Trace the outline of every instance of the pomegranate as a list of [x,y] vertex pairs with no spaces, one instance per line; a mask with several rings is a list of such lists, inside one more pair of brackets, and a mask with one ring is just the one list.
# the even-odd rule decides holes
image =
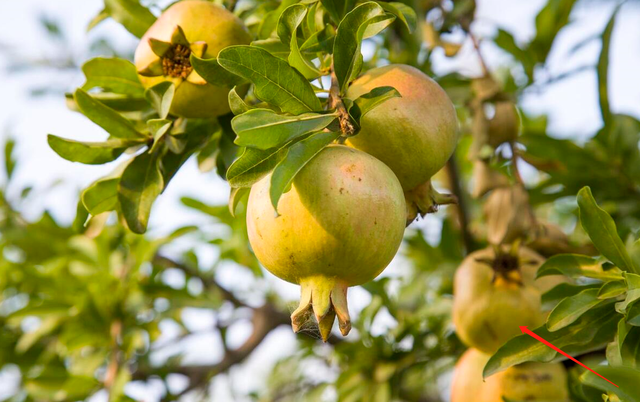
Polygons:
[[193,52],[198,57],[215,58],[220,50],[230,45],[249,44],[251,36],[241,20],[225,9],[208,1],[194,0],[176,2],[166,10],[162,14],[143,36],[136,50],[134,59],[143,85],[148,88],[164,81],[172,81],[177,85],[170,111],[173,115],[190,118],[209,118],[225,114],[230,111],[227,99],[229,89],[208,84],[194,71],[190,63],[190,56]]
[[277,215],[269,198],[270,174],[252,187],[248,201],[247,222],[250,243],[259,261],[275,276],[301,286],[300,306],[291,314],[294,331],[298,332],[314,313],[322,337],[326,342],[337,314],[341,332],[345,336],[351,328],[346,299],[347,288],[372,280],[387,266],[397,252],[403,236],[405,219],[404,200],[401,186],[393,172],[384,164],[366,153],[341,145],[330,145],[322,151],[297,174],[289,191],[280,198]]
[[557,284],[560,280],[554,277],[545,277],[535,280],[536,271],[544,259],[532,250],[521,247],[516,255],[503,247],[498,256],[493,248],[487,248],[470,254],[463,262],[456,272],[454,282],[454,294],[453,319],[457,334],[465,344],[487,353],[493,353],[508,340],[520,333],[519,326],[526,325],[534,328],[544,323],[546,314],[541,309],[541,294]]
[[530,362],[515,366],[489,377],[483,382],[482,374],[484,367],[491,356],[473,348],[465,352],[456,366],[452,386],[451,402],[503,402],[504,400],[521,401],[568,402],[567,372],[561,363],[544,363]]
[[434,211],[438,204],[453,203],[454,197],[437,193],[432,187],[430,181],[431,177],[443,167],[454,151],[458,137],[458,125],[455,109],[445,91],[434,81],[416,68],[406,65],[389,65],[370,70],[355,80],[347,91],[347,98],[355,99],[377,87],[391,86],[397,89],[402,97],[390,99],[369,112],[362,119],[360,133],[346,140],[348,145],[371,154],[389,166],[397,176],[404,190],[407,201],[408,221],[414,220],[416,211],[422,214]]

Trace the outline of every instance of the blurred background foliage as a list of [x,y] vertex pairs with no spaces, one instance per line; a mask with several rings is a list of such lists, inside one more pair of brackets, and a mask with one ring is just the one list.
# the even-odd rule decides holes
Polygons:
[[[390,62],[414,65],[436,79],[445,88],[457,107],[463,134],[455,157],[437,177],[437,185],[459,195],[460,205],[446,207],[426,221],[437,231],[419,223],[410,228],[391,272],[358,290],[366,302],[355,318],[353,335],[322,344],[313,327],[296,336],[287,356],[258,371],[265,377],[259,389],[229,386],[234,399],[262,401],[446,401],[451,369],[464,348],[456,337],[450,319],[453,271],[466,254],[487,244],[483,197],[472,197],[474,160],[481,158],[514,182],[514,150],[520,158],[530,202],[538,219],[553,223],[568,236],[558,243],[530,245],[546,255],[589,248],[587,238],[577,222],[576,191],[589,185],[598,203],[614,217],[623,240],[637,237],[640,215],[640,122],[634,116],[612,112],[608,92],[609,48],[618,7],[602,33],[575,44],[573,52],[595,40],[602,43],[597,62],[552,77],[544,72],[548,55],[578,6],[591,7],[593,0],[549,0],[535,16],[536,34],[526,43],[517,41],[511,33],[500,28],[492,38],[474,36],[475,1],[405,0],[418,13],[418,29],[411,35],[397,22],[382,34],[366,41],[365,69]],[[178,228],[167,236],[133,235],[112,218],[94,219],[85,227],[86,213],[80,207],[73,223],[57,220],[46,211],[36,219],[22,213],[32,190],[11,178],[21,162],[14,157],[14,140],[7,137],[4,149],[4,183],[0,193],[0,362],[0,395],[10,401],[131,400],[208,400],[221,385],[216,379],[244,364],[263,365],[250,359],[274,330],[288,327],[293,303],[263,271],[248,247],[243,215],[232,218],[226,205],[209,205],[206,200],[182,197],[182,206],[198,212],[200,225]],[[488,150],[477,146],[478,101],[488,122],[499,101],[518,103],[524,93],[554,85],[585,70],[596,71],[602,127],[575,140],[550,136],[545,115],[528,115],[521,109],[521,134],[516,147],[500,146]],[[10,45],[1,48],[9,62],[5,74],[16,74],[29,69],[78,72],[83,62],[96,55],[132,58],[131,49],[118,50],[107,37],[95,38],[88,48],[78,52],[56,20],[43,16],[40,21],[46,34],[41,40],[56,50],[50,58],[25,57]],[[438,75],[432,55],[439,52],[453,58],[464,45],[480,48],[490,42],[509,56],[500,68],[489,68],[483,60],[481,77],[461,70]],[[279,10],[279,1],[225,1],[256,33],[265,17]],[[214,362],[192,364],[184,356],[200,352],[192,340],[204,332],[220,347]],[[55,80],[31,87],[33,96],[70,91],[67,82]],[[232,266],[235,286],[222,285],[219,272],[222,266]],[[202,249],[216,258],[201,260]],[[155,14],[161,6],[145,2]],[[206,310],[210,316],[187,313]],[[201,318],[208,325],[193,325]],[[239,323],[245,330],[234,330]]]

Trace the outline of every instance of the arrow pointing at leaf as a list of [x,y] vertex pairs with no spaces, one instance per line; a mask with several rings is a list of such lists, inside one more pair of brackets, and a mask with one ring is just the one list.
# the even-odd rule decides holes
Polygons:
[[579,361],[563,351],[530,330],[529,330],[527,326],[519,326],[520,330],[525,334],[532,336],[533,338],[537,340],[561,354],[588,370],[607,381],[618,388],[616,384],[599,374]]

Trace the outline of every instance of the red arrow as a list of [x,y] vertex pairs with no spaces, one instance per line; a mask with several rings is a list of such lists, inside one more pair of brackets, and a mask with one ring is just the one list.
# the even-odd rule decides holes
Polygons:
[[560,353],[573,361],[588,370],[602,378],[617,387],[619,387],[616,384],[604,377],[566,353],[539,336],[530,330],[529,330],[527,326],[519,326],[520,330],[525,334],[527,334],[551,348],[557,352]]

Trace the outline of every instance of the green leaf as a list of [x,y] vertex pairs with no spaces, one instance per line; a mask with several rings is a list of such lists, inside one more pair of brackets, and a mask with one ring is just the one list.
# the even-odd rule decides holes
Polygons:
[[582,255],[568,254],[561,254],[552,256],[542,264],[537,273],[537,277],[556,275],[563,275],[575,279],[585,277],[603,280],[619,280],[623,278],[621,272],[614,268],[604,271],[599,263],[594,258]]
[[284,159],[278,164],[274,170],[271,178],[270,193],[271,202],[276,212],[279,199],[291,185],[295,177],[304,167],[310,161],[324,148],[338,137],[338,133],[328,132],[321,132],[314,134],[290,147]]
[[610,281],[603,284],[598,293],[598,299],[603,300],[605,299],[619,296],[623,294],[627,291],[627,286],[624,280],[615,280],[614,281]]
[[294,4],[286,9],[282,14],[278,23],[277,32],[282,42],[288,44],[290,48],[290,52],[288,58],[289,64],[295,68],[307,79],[314,79],[322,75],[313,63],[304,58],[299,49],[297,35],[297,30],[301,23],[305,20],[305,16],[308,8],[300,4]]
[[228,96],[228,100],[231,110],[234,115],[239,115],[244,113],[252,109],[242,98],[237,92],[234,86],[229,92]]
[[[590,310],[571,325],[551,333],[544,325],[532,331],[539,336],[552,344],[568,353],[578,352],[583,349],[590,350],[594,348],[601,347],[612,340],[620,316],[608,305]],[[484,379],[511,366],[529,361],[546,362],[553,361],[559,353],[527,334],[522,334],[508,341],[492,356],[485,366],[483,374]],[[604,328],[603,340],[598,340],[599,334]],[[599,341],[593,346],[594,339]]]
[[350,115],[359,126],[361,121],[361,120],[367,113],[386,101],[396,97],[401,97],[400,93],[395,88],[388,86],[375,88],[367,93],[362,95],[352,102],[351,106],[347,108]]
[[[375,35],[386,26],[384,23],[390,24],[395,17],[386,14],[381,6],[374,2],[366,2],[358,6],[346,15],[338,27],[333,49],[334,67],[336,77],[339,83],[340,93],[344,94],[349,83],[356,77],[360,70],[362,64],[361,43],[365,37]],[[370,24],[376,28],[372,30],[368,30]]]
[[536,30],[536,35],[529,47],[531,51],[535,54],[538,61],[543,63],[545,60],[559,31],[568,23],[571,12],[576,0],[549,0],[537,15],[535,20]]
[[336,24],[340,23],[349,10],[352,10],[356,3],[356,0],[322,0],[322,4]]
[[158,157],[154,154],[145,153],[137,155],[134,160],[125,168],[118,186],[118,197],[122,210],[123,215],[129,228],[135,233],[141,234],[146,231],[151,208],[153,203],[164,187],[164,181],[158,165]]
[[627,310],[626,317],[626,322],[631,325],[634,326],[640,327],[640,302],[638,301],[634,301]]
[[638,384],[640,384],[640,370],[629,367],[617,367],[597,366],[592,368],[598,373],[615,384],[614,385],[590,371],[586,371],[579,379],[585,385],[596,388],[602,391],[617,395],[621,401],[628,402],[640,402],[640,393],[638,393]]
[[15,140],[12,138],[7,138],[4,145],[4,156],[5,170],[7,181],[10,181],[14,171],[16,164],[14,157]]
[[608,213],[599,207],[595,201],[589,187],[585,187],[578,192],[577,200],[580,210],[580,218],[582,226],[589,236],[594,244],[601,254],[612,262],[619,268],[625,271],[635,272],[637,270],[617,232],[616,224]]
[[155,152],[161,143],[161,140],[169,130],[173,123],[171,120],[161,119],[153,119],[146,122],[150,133],[152,134],[154,141],[152,146],[149,152],[151,153]]
[[140,145],[141,141],[130,141],[119,139],[111,139],[104,142],[84,142],[62,138],[51,134],[47,137],[49,146],[61,157],[69,161],[87,164],[103,164],[115,160],[129,147]]
[[120,177],[99,180],[93,183],[82,192],[81,199],[83,204],[89,213],[94,216],[104,212],[115,210],[118,204],[118,185]]
[[118,58],[102,58],[98,57],[87,61],[82,67],[86,80],[82,87],[83,90],[87,91],[94,88],[101,88],[109,92],[137,97],[143,96],[144,92],[144,88],[139,80],[136,68],[130,61]]
[[616,310],[621,314],[626,314],[626,310],[631,304],[640,299],[640,276],[635,274],[629,273],[625,273],[624,277],[626,281],[627,289],[625,300],[616,304]]
[[94,99],[82,89],[77,89],[74,94],[74,98],[79,108],[83,114],[93,122],[108,132],[111,136],[124,139],[137,139],[146,138],[146,136],[138,132],[132,124],[117,112]]
[[268,109],[252,109],[245,113],[234,117],[232,121],[232,126],[234,131],[238,137],[234,142],[238,145],[265,150],[271,148],[276,147],[289,141],[295,138],[306,134],[324,129],[338,117],[335,113],[331,114],[306,113],[294,116],[282,115],[276,113]]
[[269,12],[263,18],[258,30],[258,39],[265,39],[269,38],[276,28],[279,20],[281,16],[285,9],[294,4],[298,2],[298,0],[282,0],[276,9]]
[[232,188],[230,193],[229,206],[229,210],[232,216],[235,217],[238,206],[241,201],[247,198],[250,192],[250,187],[239,187],[237,188]]
[[217,59],[213,58],[207,59],[203,59],[191,54],[190,60],[192,66],[197,73],[208,83],[215,86],[230,88],[241,85],[246,83],[246,80],[239,76],[230,72],[226,68],[221,67]]
[[524,48],[516,43],[515,39],[512,34],[502,29],[498,29],[497,35],[494,39],[494,43],[501,48],[512,55],[515,59],[521,63],[526,74],[530,81],[532,82],[535,65],[535,61],[530,53]]
[[609,55],[612,35],[615,24],[617,13],[620,8],[618,5],[612,14],[602,34],[602,46],[597,65],[598,88],[600,108],[603,121],[605,127],[608,127],[611,122],[612,113],[610,108],[608,90]]
[[290,50],[289,44],[283,44],[279,38],[274,37],[263,40],[258,40],[251,42],[251,46],[260,48],[268,52],[274,56],[283,60],[287,60]]
[[250,187],[269,173],[284,157],[290,144],[286,144],[280,147],[266,150],[246,148],[237,160],[233,162],[227,171],[227,179],[230,185],[235,188],[246,187]]
[[259,48],[250,46],[233,46],[223,49],[218,56],[218,61],[222,67],[252,82],[255,87],[255,94],[258,98],[279,108],[284,112],[294,114],[322,110],[321,104],[309,82],[298,72],[284,61]]
[[561,283],[544,293],[541,297],[542,309],[545,311],[549,311],[556,307],[559,302],[568,297],[574,296],[584,290],[593,288],[597,289],[601,289],[601,284],[597,283],[584,285],[574,285],[567,283]]
[[574,322],[588,311],[604,302],[598,298],[599,289],[586,289],[575,295],[564,299],[550,312],[546,325],[549,331],[554,332],[566,327]]
[[402,22],[411,34],[416,28],[417,24],[417,16],[414,10],[409,6],[403,3],[397,2],[393,2],[385,3],[387,2],[378,1],[378,4],[387,12],[392,14]]
[[138,0],[104,0],[105,10],[112,18],[124,26],[132,34],[139,38],[143,36],[144,34],[156,20],[156,17],[145,7],[141,5]]
[[160,119],[166,119],[169,113],[175,92],[176,87],[171,81],[163,81],[146,90],[145,97],[151,104],[159,115]]

